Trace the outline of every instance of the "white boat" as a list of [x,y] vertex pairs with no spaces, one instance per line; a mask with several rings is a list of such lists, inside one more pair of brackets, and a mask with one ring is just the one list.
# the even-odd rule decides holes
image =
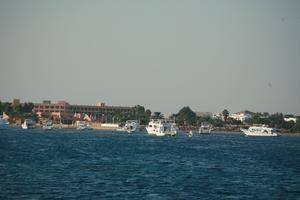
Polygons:
[[30,119],[25,119],[24,123],[21,125],[23,129],[33,129],[35,127],[35,123]]
[[152,119],[146,127],[146,129],[149,135],[163,136],[167,135],[174,136],[177,134],[177,128],[175,122],[171,120],[163,119]]
[[122,131],[126,132],[125,131],[129,133],[136,132],[138,132],[140,129],[140,124],[139,120],[127,120],[125,123],[125,125],[117,129],[117,131]]
[[241,129],[242,133],[243,131],[246,136],[276,136],[280,135],[276,132],[276,129],[267,127],[266,125],[253,125],[255,126],[251,126],[247,129]]
[[199,133],[202,134],[210,134],[212,129],[211,125],[210,124],[206,122],[202,122],[200,128],[199,129]]
[[7,129],[9,125],[9,124],[8,120],[1,115],[0,116],[0,129]]
[[86,121],[77,121],[76,124],[77,128],[75,129],[80,130],[92,130],[92,128],[90,128],[90,127]]
[[43,128],[45,130],[52,130],[53,129],[53,125],[52,120],[45,120],[43,123],[42,129]]

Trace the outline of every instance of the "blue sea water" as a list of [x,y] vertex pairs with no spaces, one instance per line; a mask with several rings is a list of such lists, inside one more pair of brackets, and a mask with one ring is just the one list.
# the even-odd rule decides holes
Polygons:
[[156,137],[141,133],[129,134],[105,131],[90,131],[82,132],[74,130],[55,130],[51,131],[11,129],[7,130],[0,130],[0,199],[151,199],[155,200],[160,199],[300,199],[300,136],[262,137],[246,137],[240,134],[219,134],[189,137],[182,134],[175,137]]

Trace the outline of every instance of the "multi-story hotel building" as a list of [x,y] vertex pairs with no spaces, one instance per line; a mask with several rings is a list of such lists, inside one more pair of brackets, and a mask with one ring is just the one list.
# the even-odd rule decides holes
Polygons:
[[71,119],[77,114],[82,115],[86,114],[95,118],[99,120],[99,118],[106,114],[115,112],[116,113],[127,113],[131,111],[133,107],[115,106],[106,106],[105,103],[98,103],[95,105],[72,105],[65,101],[59,101],[56,103],[51,103],[53,102],[46,100],[48,101],[44,101],[41,103],[34,103],[34,105],[33,112],[37,113],[40,116],[46,113],[46,114],[50,114],[53,116],[60,117],[58,118],[63,117],[67,119]]

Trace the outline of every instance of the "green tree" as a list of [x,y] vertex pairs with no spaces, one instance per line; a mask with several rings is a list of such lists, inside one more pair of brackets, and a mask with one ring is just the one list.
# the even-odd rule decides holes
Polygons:
[[8,114],[9,115],[11,115],[13,111],[13,109],[11,105],[12,104],[8,102],[4,102],[3,104],[2,102],[1,108],[2,106],[1,110],[2,108],[2,112],[4,112]]
[[27,119],[31,119],[36,122],[37,122],[38,118],[37,114],[32,112],[30,113],[24,113],[24,118]]
[[298,132],[299,134],[300,130],[300,117],[297,117],[297,120],[295,124],[292,128],[293,133],[294,132]]
[[220,119],[219,118],[213,119],[211,117],[211,120],[209,120],[210,125],[211,124],[215,127],[224,127],[224,122]]
[[148,108],[145,112],[145,114],[149,119],[151,116],[151,112]]
[[186,106],[187,107],[183,107],[177,114],[173,115],[176,119],[176,123],[178,123],[180,125],[195,125],[197,120],[196,113],[191,110],[190,107]]
[[273,114],[269,117],[270,121],[270,126],[272,127],[279,128],[283,128],[284,124],[285,123],[284,118],[282,113],[277,113]]
[[162,113],[160,112],[154,112],[152,116],[153,119],[163,119],[164,117]]
[[225,108],[222,112],[223,118],[224,116],[224,121],[226,122],[228,118],[229,114],[229,111],[226,109]]
[[26,113],[31,113],[33,109],[34,105],[33,103],[24,103],[23,108],[23,112]]
[[145,112],[145,108],[143,106],[137,105],[133,108],[132,113],[135,117],[135,118],[139,118],[143,116]]
[[147,109],[144,114],[145,115],[144,120],[145,121],[141,121],[141,124],[147,125],[149,123],[151,116],[151,111],[148,109]]
[[17,116],[19,116],[23,114],[23,108],[21,104],[17,104],[19,105],[14,105],[12,108],[12,112],[13,110],[12,115]]

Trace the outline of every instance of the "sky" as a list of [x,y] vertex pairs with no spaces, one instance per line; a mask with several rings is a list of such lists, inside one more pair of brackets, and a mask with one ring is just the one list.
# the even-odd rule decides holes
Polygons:
[[246,110],[257,112],[280,112],[300,115],[300,0],[226,0],[222,1],[214,0],[121,0],[71,0],[28,0],[24,1],[12,0],[0,0],[0,101],[11,101],[18,97],[21,101],[40,102],[45,99],[54,101],[65,100],[72,104],[83,104],[92,105],[99,101],[112,105],[128,106],[141,105],[153,111],[160,111],[166,115],[178,112],[182,107],[187,106],[196,111],[220,112],[226,108],[230,113]]

